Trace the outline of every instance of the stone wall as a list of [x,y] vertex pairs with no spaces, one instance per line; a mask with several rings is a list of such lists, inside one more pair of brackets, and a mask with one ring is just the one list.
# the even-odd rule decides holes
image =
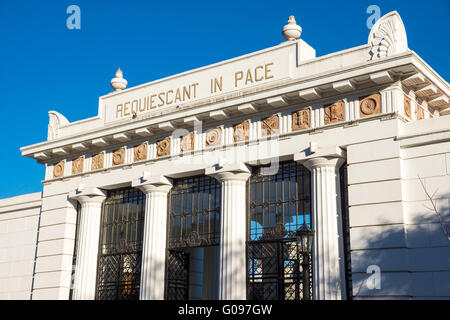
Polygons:
[[33,274],[35,266],[37,235],[40,221],[41,205],[41,193],[39,192],[0,200],[0,300],[10,299],[29,300],[33,283]]

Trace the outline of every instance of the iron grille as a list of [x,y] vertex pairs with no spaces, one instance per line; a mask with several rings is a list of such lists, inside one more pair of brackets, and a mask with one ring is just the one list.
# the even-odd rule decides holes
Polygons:
[[[284,162],[279,164],[279,169],[276,175],[260,175],[261,167],[253,167],[249,182],[248,231],[247,251],[248,299],[273,299],[277,300],[306,299],[311,298],[311,273],[310,256],[298,251],[295,239],[296,232],[304,223],[311,226],[310,171],[295,162]],[[309,288],[305,292],[304,287]]]
[[188,299],[188,291],[189,287],[188,283],[189,273],[189,254],[183,250],[167,250],[167,269],[166,276],[167,274],[166,285],[166,300],[184,300]]
[[143,233],[143,227],[145,207],[145,196],[140,190],[129,188],[109,191],[107,199],[103,202],[100,247],[98,260],[97,281],[96,299],[101,300],[137,300],[139,296]]
[[281,239],[266,241],[262,240],[256,241],[249,241],[247,244],[248,268],[248,282],[247,287],[248,293],[248,299],[255,300],[306,300],[310,299],[312,290],[310,255],[300,252],[295,239]]
[[221,184],[215,179],[208,176],[197,176],[175,180],[170,197],[169,231],[168,248],[172,249],[177,248],[203,246],[218,245],[220,237],[220,217],[221,195]]

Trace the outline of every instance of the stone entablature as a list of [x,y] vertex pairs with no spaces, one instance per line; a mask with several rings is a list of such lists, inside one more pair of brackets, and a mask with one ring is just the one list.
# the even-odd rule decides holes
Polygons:
[[[121,144],[117,144],[95,151],[91,151],[70,160],[58,160],[55,165],[49,163],[47,170],[66,164],[72,169],[65,170],[66,174],[56,176],[49,173],[46,180],[59,179],[73,175],[83,174],[111,168],[137,164],[150,161],[161,161],[187,153],[194,155],[212,148],[227,148],[243,144],[247,145],[262,140],[273,138],[277,139],[286,136],[317,132],[338,126],[356,125],[361,121],[373,121],[389,115],[397,116],[404,121],[411,121],[402,111],[402,107],[394,104],[404,98],[398,87],[392,86],[379,92],[371,93],[360,93],[339,100],[306,107],[299,105],[287,106],[276,113],[260,113],[259,116],[237,120],[229,119],[226,123],[197,131],[195,127],[187,134],[173,137],[171,133],[154,137],[132,139]],[[86,159],[83,171],[75,173],[73,169],[73,162],[79,161],[80,157]],[[369,99],[373,99],[374,107],[367,107],[365,103]],[[331,112],[333,121],[329,122],[329,112]],[[337,106],[339,112],[332,108]],[[381,109],[386,110],[381,114]]]
[[[449,110],[448,97],[450,90],[447,82],[441,78],[412,51],[408,49],[403,24],[397,13],[393,11],[384,17],[372,28],[367,45],[315,58],[314,50],[302,40],[291,40],[271,48],[164,79],[124,90],[116,91],[100,98],[98,116],[72,123],[56,112],[50,112],[49,141],[22,148],[22,154],[36,159],[51,168],[54,163],[64,161],[63,174],[47,175],[47,179],[80,174],[96,170],[133,163],[135,159],[145,161],[213,147],[225,146],[244,141],[252,142],[258,139],[315,129],[328,125],[334,125],[369,117],[396,112],[407,121],[411,121],[446,114]],[[139,112],[138,98],[144,99],[149,92],[165,92],[165,96],[176,93],[175,89],[192,82],[194,89],[203,90],[201,84],[211,72],[222,70],[224,79],[211,78],[211,91],[207,94],[198,92],[198,98],[172,106],[167,104]],[[116,101],[125,109],[125,100],[129,101],[130,116],[117,119],[108,118],[107,114]],[[184,135],[189,134],[189,139],[168,138],[175,129],[184,129]],[[389,34],[393,42],[387,44],[376,39],[383,32]],[[134,153],[134,144],[146,144],[146,150],[140,149],[138,158]],[[72,170],[72,160],[84,157],[83,164],[77,163],[78,169]],[[104,152],[103,159],[90,160],[90,154]],[[232,133],[232,127],[241,124],[241,136]],[[124,148],[120,154],[111,155],[110,149]],[[195,129],[195,123],[203,122],[204,129]],[[225,86],[229,85],[234,83],[234,91]],[[231,69],[237,72],[228,74]]]

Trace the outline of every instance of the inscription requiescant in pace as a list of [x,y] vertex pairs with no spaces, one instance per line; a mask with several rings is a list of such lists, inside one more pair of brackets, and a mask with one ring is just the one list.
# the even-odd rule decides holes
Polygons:
[[233,79],[229,76],[221,75],[212,78],[208,81],[202,82],[193,82],[164,90],[159,90],[156,92],[130,100],[119,103],[115,105],[115,118],[118,119],[136,114],[144,113],[154,109],[166,106],[175,105],[201,98],[207,98],[200,96],[200,92],[203,86],[210,87],[206,92],[212,95],[223,93],[228,87],[228,91],[256,84],[275,77],[273,72],[274,62],[269,62],[244,70],[236,70],[233,74]]

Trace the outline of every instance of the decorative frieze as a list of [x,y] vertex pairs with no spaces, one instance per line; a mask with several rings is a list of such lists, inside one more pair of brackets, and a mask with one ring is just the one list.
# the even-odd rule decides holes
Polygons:
[[306,129],[310,128],[310,109],[303,109],[292,113],[292,131],[294,131]]
[[406,116],[407,117],[412,120],[411,107],[411,99],[409,97],[405,96],[404,97],[404,112]]
[[112,165],[115,166],[124,164],[125,156],[125,149],[123,148],[121,148],[113,152],[112,159]]
[[59,161],[61,162],[56,163],[53,168],[53,176],[54,178],[58,178],[63,177],[64,173],[65,162],[63,161]]
[[104,154],[105,153],[101,152],[92,157],[91,171],[92,170],[98,170],[103,168],[104,166]]
[[72,161],[72,173],[73,175],[78,174],[83,172],[84,161],[84,157],[82,156]]
[[220,145],[221,141],[221,137],[222,129],[221,127],[217,127],[217,128],[210,130],[209,129],[206,133],[206,147],[215,146]]
[[249,122],[247,121],[243,121],[245,122],[242,122],[233,126],[233,132],[234,142],[245,141],[247,141],[249,138]]
[[261,120],[261,126],[262,136],[270,136],[274,134],[278,134],[279,132],[279,119],[278,115],[272,115],[272,116],[265,118]]
[[360,105],[360,118],[361,118],[373,115],[380,114],[381,112],[381,98],[379,93],[376,93],[371,95],[363,97],[359,97]]
[[180,152],[182,153],[192,151],[194,150],[194,134],[193,132],[189,134],[180,138]]
[[157,152],[157,157],[160,157],[170,155],[170,137],[159,141],[158,140],[156,144]]
[[418,106],[417,113],[417,120],[420,120],[425,119],[425,114],[423,108],[419,107]]
[[341,100],[324,106],[324,124],[326,125],[344,121],[344,105],[345,107],[344,101]]
[[147,159],[147,146],[146,142],[141,144],[134,147],[134,162],[142,161]]

